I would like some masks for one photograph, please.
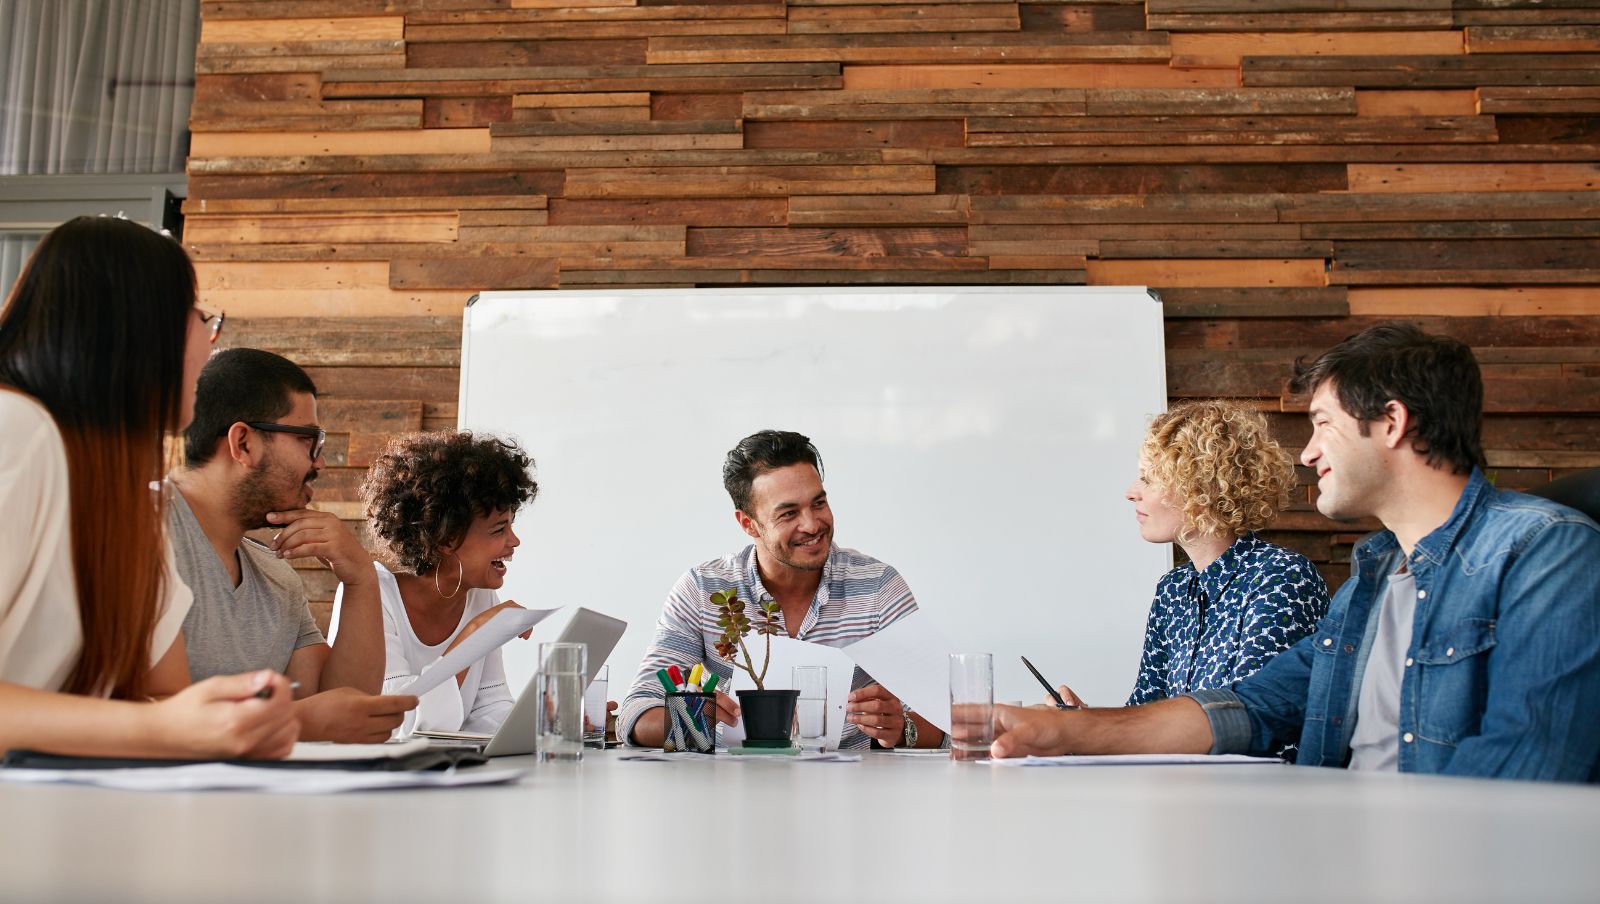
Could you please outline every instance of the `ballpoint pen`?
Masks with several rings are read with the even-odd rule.
[[[1058,709],[1067,710],[1079,709],[1080,707],[1066,703],[1060,695],[1031,663],[1025,657],[1020,657],[1023,663],[1054,700]]]

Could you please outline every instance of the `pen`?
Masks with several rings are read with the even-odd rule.
[[[706,678],[701,692],[708,693],[713,693],[719,681],[719,676],[714,673],[710,673]]]
[[[669,694],[678,692],[678,688],[670,676],[670,673],[665,669],[660,669],[656,671],[656,676],[665,689]]]
[[[1067,704],[1060,695],[1028,660],[1024,657],[1020,657],[1023,663],[1054,700],[1058,709],[1067,710],[1078,709],[1079,707]]]
[[[255,693],[254,697],[258,699],[270,699],[272,692],[272,686],[269,684]],[[290,688],[291,692],[297,691],[300,686],[298,682],[290,682]]]

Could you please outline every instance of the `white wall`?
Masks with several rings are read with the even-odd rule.
[[[1148,419],[1166,405],[1161,305],[1140,288],[885,288],[486,293],[466,311],[460,426],[516,436],[538,461],[539,498],[516,522],[522,541],[502,595],[531,606],[582,604],[629,620],[629,629],[611,659],[612,699],[619,699],[633,676],[668,589],[688,567],[745,546],[719,479],[723,456],[742,437],[761,428],[792,429],[810,435],[823,455],[837,542],[884,560],[902,571],[922,606],[960,647],[996,653],[996,699],[1034,701],[1043,694],[1017,660],[1024,653],[1053,681],[1069,683],[1094,704],[1120,704],[1135,681],[1144,619],[1156,578],[1171,564],[1169,548],[1142,543],[1123,490],[1135,474],[1138,446]],[[505,654],[509,678],[519,688],[533,670],[533,645],[514,641]],[[553,638],[559,618],[534,636]]]

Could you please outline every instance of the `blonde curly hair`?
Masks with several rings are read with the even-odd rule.
[[[1145,482],[1162,493],[1168,505],[1183,512],[1183,524],[1178,537],[1185,541],[1199,535],[1240,536],[1265,526],[1289,504],[1289,492],[1297,483],[1291,456],[1270,435],[1265,416],[1231,401],[1211,400],[1178,403],[1152,421],[1141,448],[1141,466]]]

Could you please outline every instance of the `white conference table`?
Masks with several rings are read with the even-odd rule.
[[[514,786],[310,796],[202,792],[151,793],[0,783],[0,901],[186,902],[801,901],[809,902],[990,901],[1449,901],[1600,901],[1600,788],[1366,774],[1283,766],[1012,768],[873,753],[856,764],[748,762],[721,756],[702,762],[621,762],[617,751],[589,752],[581,765],[536,765],[527,757],[495,761],[530,771]]]

